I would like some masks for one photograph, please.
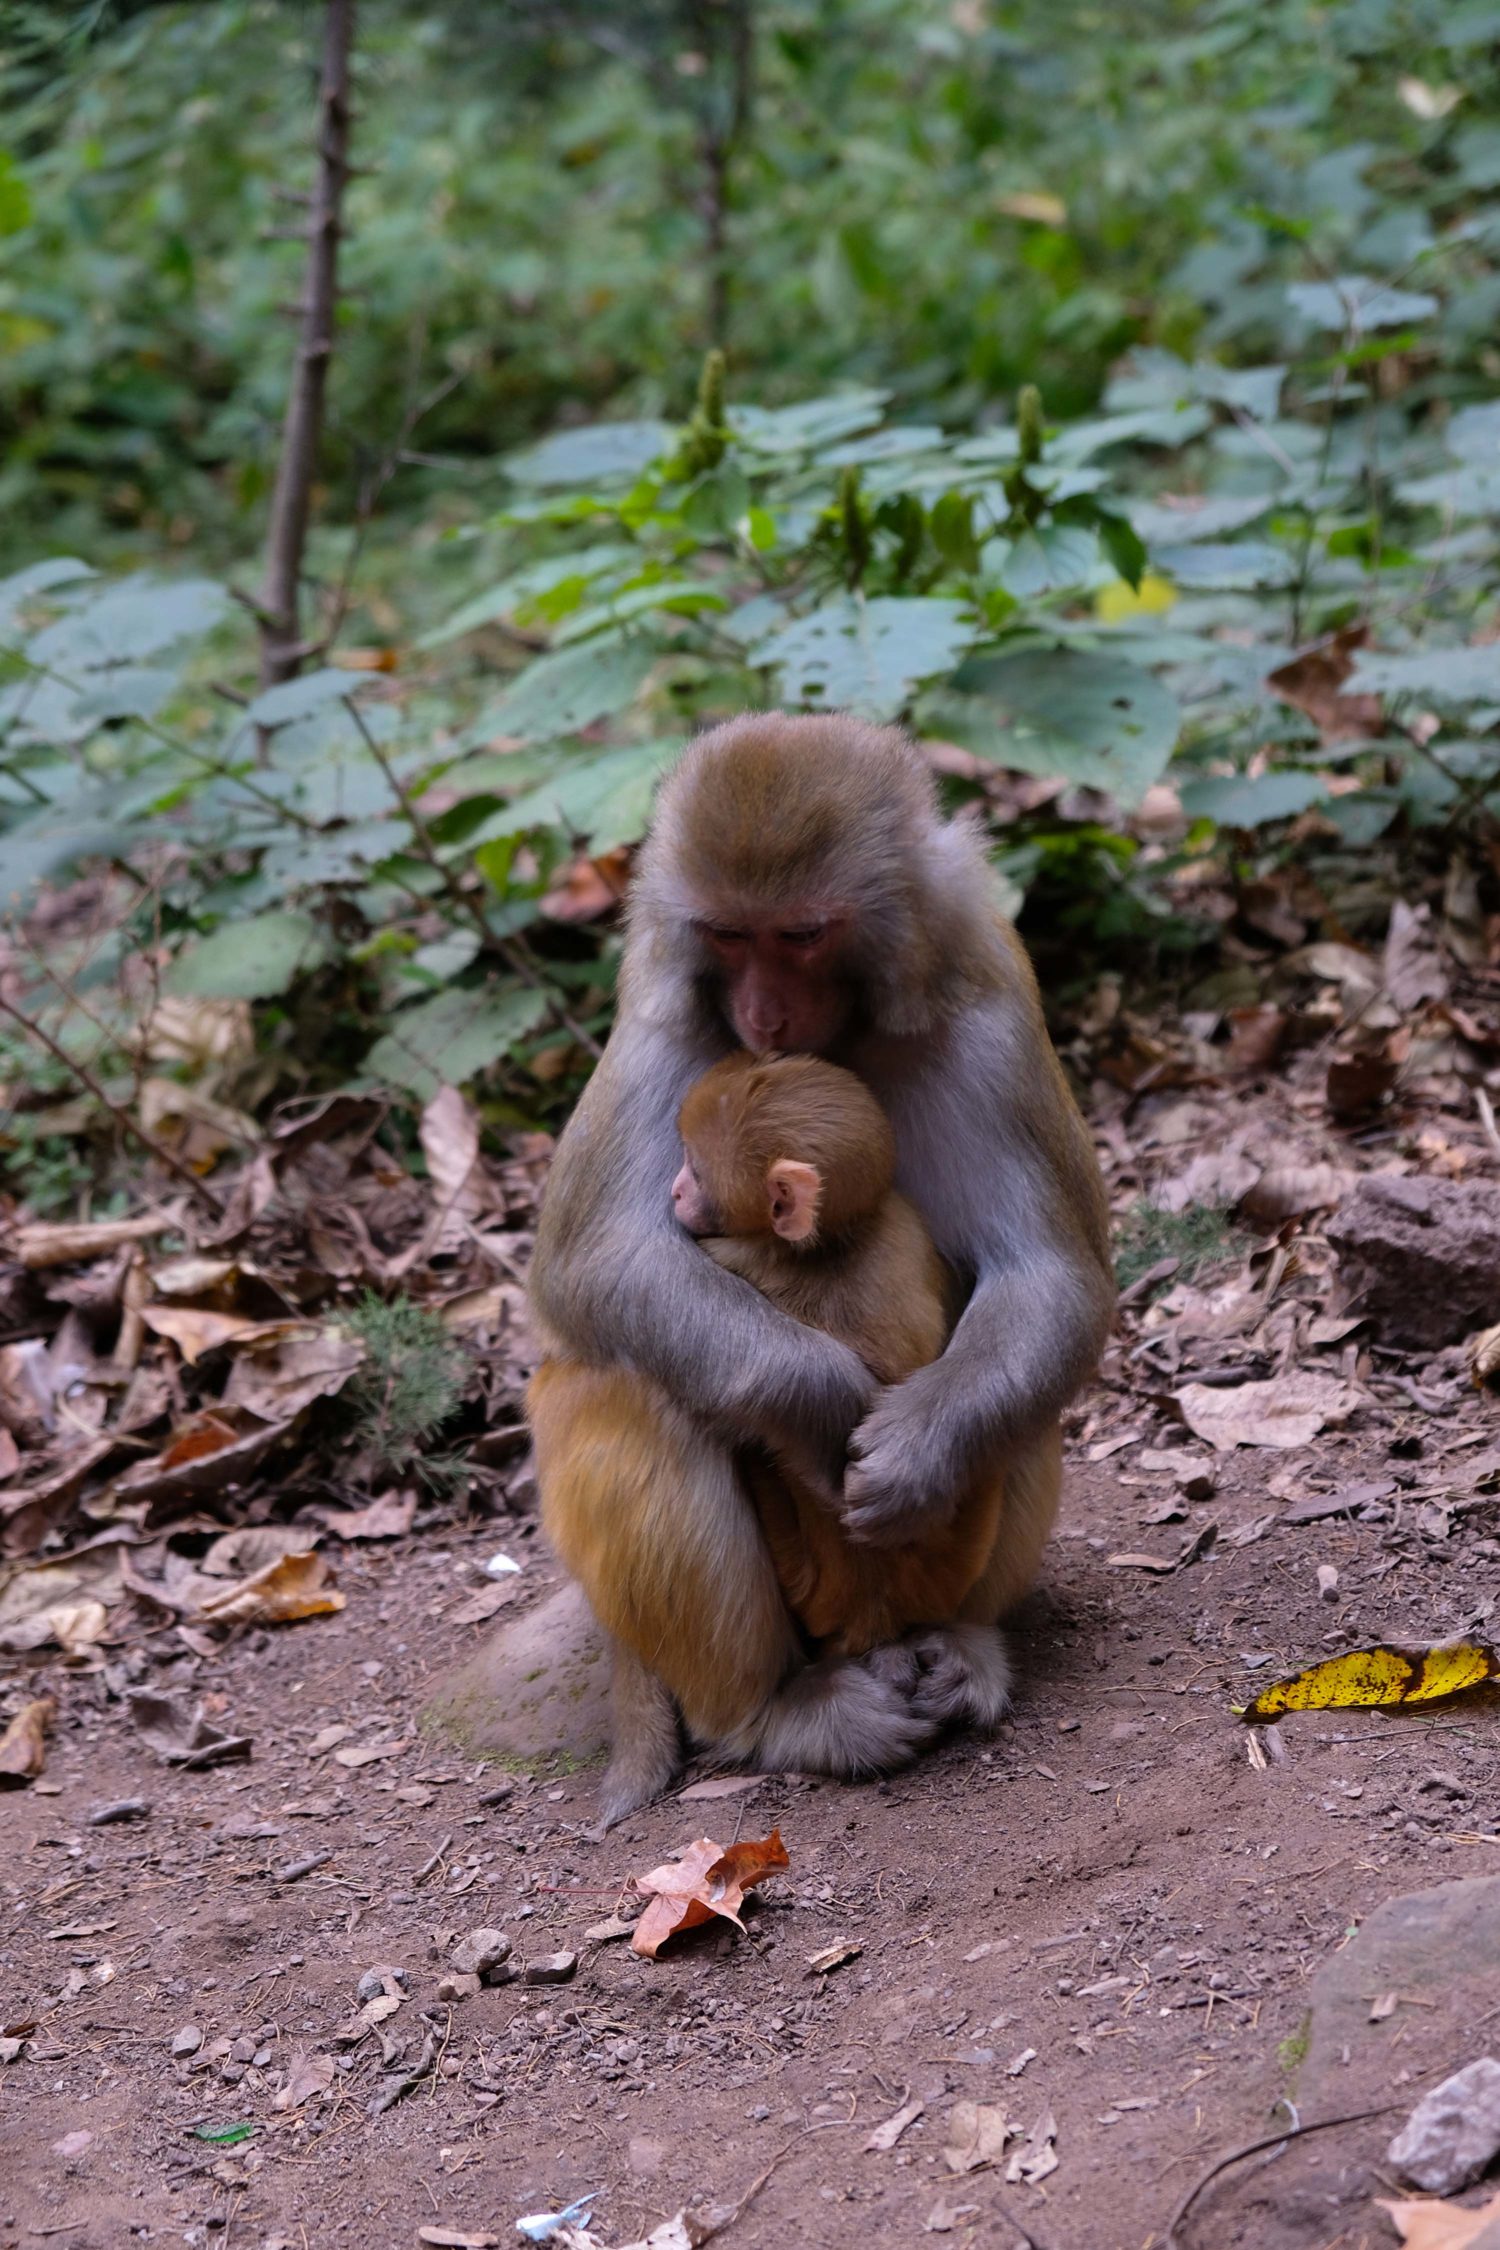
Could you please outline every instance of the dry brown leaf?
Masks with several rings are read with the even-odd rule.
[[[1332,1164],[1269,1166],[1242,1197],[1240,1206],[1245,1215],[1264,1224],[1275,1225],[1313,1210],[1336,1208],[1353,1186],[1358,1175]]]
[[[231,1315],[185,1306],[146,1305],[141,1308],[140,1318],[150,1331],[173,1342],[189,1365],[194,1364],[207,1353],[223,1348],[237,1337],[262,1325],[244,1316]]]
[[[1355,1121],[1382,1104],[1394,1091],[1410,1048],[1410,1034],[1403,1029],[1330,1061],[1326,1079],[1326,1095],[1330,1113],[1338,1121]]]
[[[162,1235],[175,1227],[179,1213],[175,1210],[148,1217],[89,1222],[32,1223],[16,1227],[10,1239],[10,1250],[22,1265],[34,1271],[104,1256],[125,1245]]]
[[[164,1763],[197,1769],[220,1763],[250,1758],[252,1744],[251,1737],[230,1735],[205,1718],[202,1705],[190,1705],[184,1697],[147,1689],[132,1689],[127,1698],[130,1716],[142,1739]]]
[[[1058,2129],[1056,2118],[1050,2110],[1045,2110],[1033,2126],[1023,2146],[1013,2154],[1006,2168],[1005,2179],[1010,2183],[1024,2182],[1034,2186],[1058,2168],[1058,2159],[1054,2145]]]
[[[1476,1386],[1500,1385],[1500,1324],[1480,1333],[1470,1341],[1469,1348],[1472,1375]]]
[[[341,1510],[329,1506],[303,1512],[315,1515],[333,1535],[348,1541],[394,1538],[404,1536],[411,1531],[417,1504],[416,1492],[407,1490],[385,1493],[361,1509]]]
[[[224,1489],[264,1456],[284,1435],[290,1423],[257,1424],[241,1432],[234,1422],[210,1413],[182,1427],[161,1455],[128,1471],[112,1487],[117,1498],[149,1501],[153,1506]]]
[[[264,1421],[286,1423],[315,1401],[339,1392],[364,1360],[364,1347],[357,1338],[334,1326],[320,1328],[310,1323],[273,1322],[257,1325],[256,1331],[241,1336],[223,1397],[225,1406],[252,1414]]]
[[[43,1697],[24,1704],[0,1737],[0,1790],[21,1787],[42,1773],[45,1764],[46,1738],[55,1717],[56,1706],[52,1699]]]
[[[295,2046],[289,2059],[285,2083],[272,2098],[272,2109],[285,2111],[301,2107],[310,2100],[327,2092],[331,2087],[335,2074],[335,2061],[330,2055],[309,2054],[301,2046]]]
[[[1432,928],[1431,911],[1427,905],[1412,906],[1399,898],[1393,903],[1383,957],[1383,982],[1389,997],[1404,1012],[1418,1010],[1428,1003],[1449,997],[1450,976]]]
[[[943,2150],[944,2162],[952,2173],[963,2174],[998,2163],[1003,2156],[1005,2144],[1013,2129],[1008,2123],[1005,2112],[997,2106],[961,2101],[954,2106],[949,2118],[949,2139]]]
[[[464,1223],[480,1214],[489,1200],[479,1166],[480,1131],[478,1115],[456,1087],[442,1086],[422,1111],[418,1133],[426,1161],[434,1201],[445,1216],[445,1233],[461,1238],[466,1230]]]
[[[1242,1445],[1283,1449],[1309,1444],[1324,1426],[1342,1424],[1364,1400],[1359,1388],[1322,1372],[1293,1370],[1276,1377],[1224,1389],[1193,1382],[1172,1395],[1188,1427],[1220,1452]]]
[[[1480,2206],[1466,2207],[1452,2202],[1429,2199],[1393,2200],[1377,2198],[1375,2204],[1389,2216],[1407,2250],[1500,2250],[1500,2190]]]
[[[1289,1019],[1281,1009],[1269,1003],[1229,1010],[1230,1037],[1225,1052],[1226,1065],[1231,1071],[1249,1074],[1263,1072],[1271,1067],[1279,1055],[1287,1033]]]
[[[322,1535],[302,1525],[267,1524],[241,1526],[214,1539],[196,1569],[210,1578],[243,1580],[262,1572],[288,1555],[305,1555]],[[206,1598],[216,1590],[211,1587],[200,1588],[200,1598]]]
[[[342,1611],[347,1598],[334,1587],[332,1569],[322,1557],[310,1551],[287,1553],[241,1582],[200,1601],[198,1614],[209,1622],[280,1624]]]
[[[632,1934],[632,1951],[653,1960],[667,1937],[720,1916],[743,1928],[738,1911],[747,1890],[790,1864],[778,1828],[765,1840],[739,1842],[727,1848],[705,1837],[694,1842],[677,1862],[668,1862],[635,1879],[634,1888],[649,1901]]]
[[[1354,670],[1357,654],[1368,642],[1369,626],[1363,622],[1344,627],[1272,671],[1266,683],[1281,700],[1304,712],[1317,726],[1324,743],[1378,736],[1384,727],[1382,704],[1377,694],[1343,694],[1343,684]]]
[[[693,1802],[722,1799],[746,1794],[763,1786],[769,1777],[763,1774],[734,1774],[714,1776],[689,1786],[678,1792],[679,1802]]]

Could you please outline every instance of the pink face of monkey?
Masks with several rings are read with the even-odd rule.
[[[834,916],[793,914],[765,924],[705,922],[699,925],[704,944],[720,970],[725,1014],[737,1036],[751,1051],[822,1054],[835,1042],[849,1015],[850,991],[843,958],[844,923]]]

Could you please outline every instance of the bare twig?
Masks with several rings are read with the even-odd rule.
[[[300,314],[301,332],[287,407],[267,536],[265,578],[255,609],[262,635],[259,679],[262,690],[293,677],[306,651],[299,624],[300,581],[323,417],[337,297],[337,256],[342,198],[349,174],[350,62],[356,0],[327,0],[319,110],[319,165],[307,229],[308,263]]]
[[[420,811],[355,703],[346,697],[346,705],[372,757],[376,761],[410,827],[419,854],[437,877],[445,896],[475,929],[484,951],[496,953],[516,975],[540,994],[555,1022],[597,1060],[602,1053],[601,1045],[575,1020],[547,986],[543,974],[519,945],[498,935],[489,924],[481,903],[466,890],[456,871],[441,858]]]
[[[408,442],[421,422],[466,379],[469,370],[463,367],[450,375],[407,408],[392,444],[361,480],[357,498],[353,533],[333,594],[327,623],[311,651],[321,657],[338,638],[351,605],[354,580],[379,498],[400,467],[417,458],[408,451]]]
[[[1179,2204],[1166,2230],[1162,2250],[1178,2250],[1178,2231],[1192,2207],[1211,2183],[1225,2171],[1255,2155],[1273,2149],[1280,2151],[1295,2141],[1332,2128],[1364,2122],[1409,2107],[1406,2102],[1392,2102],[1350,2113],[1341,2114],[1302,2125],[1292,2109],[1293,2124],[1288,2131],[1270,2135],[1236,2149],[1221,2157],[1188,2191]]]
[[[128,1114],[107,1092],[87,1066],[71,1055],[40,1025],[0,993],[0,1010],[52,1056],[116,1122],[120,1129],[144,1148],[218,1220],[223,1215],[218,1199],[185,1162]]]

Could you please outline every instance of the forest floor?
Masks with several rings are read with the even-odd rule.
[[[1471,1098],[1442,1062],[1356,1130],[1329,1115],[1325,1052],[1223,1086],[1163,1065],[1181,1039],[1113,1021],[1096,1051],[1135,1060],[1094,1076],[1097,1142],[1121,1212],[1220,1213],[1208,1252],[1157,1231],[1098,1382],[1071,1416],[1065,1509],[1038,1590],[1016,1622],[1017,1704],[992,1741],[956,1737],[889,1782],[857,1787],[780,1773],[661,1801],[599,1842],[588,1837],[596,1775],[562,1761],[507,1775],[423,1727],[424,1704],[447,1669],[555,1586],[513,1429],[526,1341],[516,1305],[540,1155],[498,1168],[450,1161],[461,1112],[427,1120],[429,1170],[470,1183],[448,1199],[467,1239],[434,1230],[350,1106],[281,1145],[277,1204],[240,1198],[235,1273],[193,1236],[163,1264],[132,1384],[165,1386],[130,1411],[104,1361],[124,1286],[96,1250],[11,1269],[9,1393],[61,1369],[52,1405],[72,1412],[0,1496],[0,1522],[33,1551],[0,1576],[6,1715],[43,1694],[58,1706],[43,1768],[4,1797],[0,1926],[0,2243],[302,2250],[315,2243],[485,2245],[586,2195],[598,2243],[631,2244],[682,2210],[718,2217],[729,2245],[997,2244],[1000,2250],[1375,2250],[1396,2238],[1373,2197],[1397,2193],[1383,2150],[1422,2089],[1500,2040],[1500,1958],[1451,1989],[1419,1964],[1356,1993],[1368,2031],[1329,2030],[1328,1980],[1366,1919],[1393,1896],[1500,1872],[1500,1696],[1485,1687],[1432,1710],[1315,1709],[1252,1728],[1234,1708],[1299,1664],[1383,1641],[1417,1649],[1492,1629],[1500,1578],[1500,1396],[1476,1386],[1464,1345],[1398,1340],[1430,1318],[1442,1276],[1373,1277],[1386,1314],[1363,1310],[1329,1240],[1366,1172],[1490,1198],[1498,1160]],[[438,1505],[254,1450],[266,1426],[299,1435],[339,1385],[337,1304],[311,1339],[267,1310],[308,1271],[313,1227],[321,1271],[419,1239],[432,1288],[468,1336],[483,1438],[469,1495]],[[619,1929],[631,1881],[705,1833],[725,1844],[777,1828],[790,1859],[744,1911],[638,1958]],[[334,1560],[340,1606],[280,1625],[250,1597],[226,1627],[213,1602],[300,1546]],[[142,1686],[181,1699],[249,1750],[199,1769],[162,1762],[129,1698]],[[566,1982],[515,1981],[445,1998],[456,1939],[500,1929],[523,1968],[576,1954]],[[1375,2110],[1208,2180],[1173,2238],[1173,2215],[1221,2158],[1284,2128]],[[109,1482],[111,1434],[129,1426],[135,1465]],[[335,1257],[330,1213],[365,1211]],[[211,1484],[215,1449],[246,1465]]]

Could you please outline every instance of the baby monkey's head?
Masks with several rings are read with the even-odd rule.
[[[885,1114],[863,1082],[850,1072],[814,1057],[741,1053],[717,1063],[690,1087],[678,1117],[686,1157],[671,1190],[678,1221],[694,1235],[774,1235],[801,1249],[836,1238],[872,1215],[894,1182],[895,1141]]]

